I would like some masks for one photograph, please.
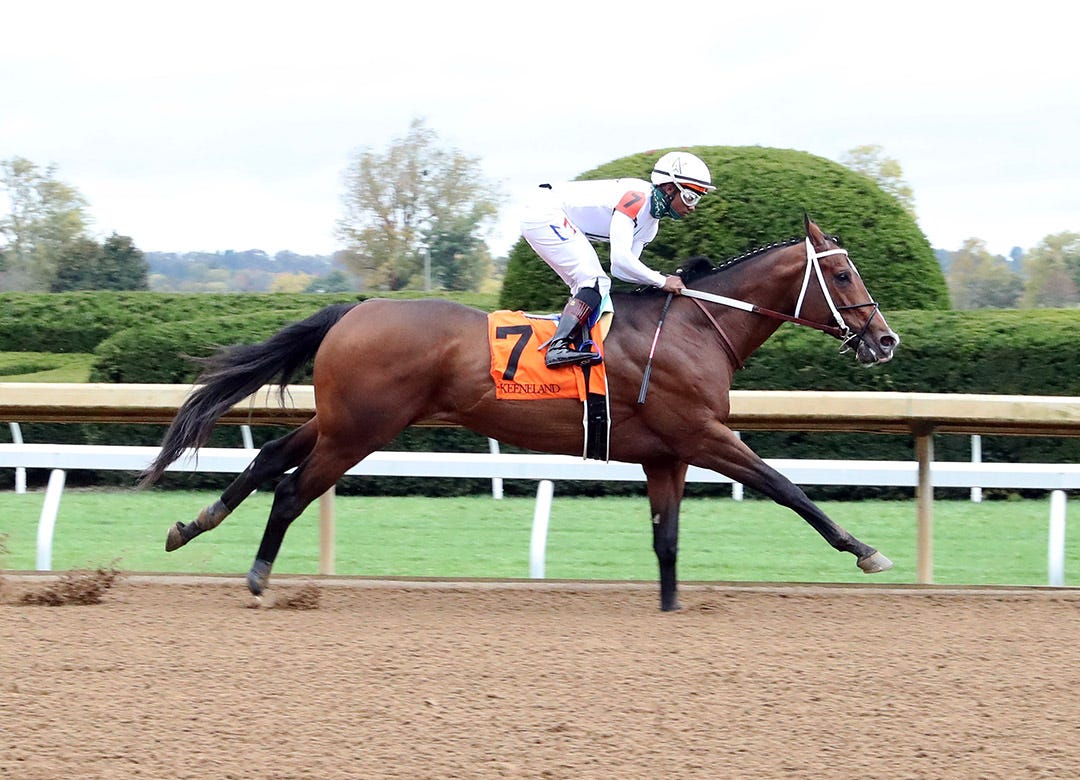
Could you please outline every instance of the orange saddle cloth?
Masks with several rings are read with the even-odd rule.
[[[556,321],[547,317],[531,316],[519,311],[502,310],[489,314],[488,323],[491,364],[491,373],[496,389],[496,397],[500,399],[531,400],[570,398],[585,401],[590,393],[606,396],[607,388],[605,367],[602,361],[584,368],[580,366],[564,366],[549,370],[544,363],[545,351],[538,348],[552,337],[556,327]],[[596,350],[603,357],[603,346],[599,327],[594,327],[592,333]],[[589,375],[586,381],[585,369]]]

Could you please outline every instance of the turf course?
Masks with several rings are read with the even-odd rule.
[[[858,571],[850,555],[835,552],[798,516],[766,500],[688,499],[683,503],[679,574],[682,581],[752,581],[912,583],[916,581],[916,509],[913,501],[821,502],[822,508],[853,533],[882,550],[897,564],[892,571],[869,578]],[[528,577],[528,551],[534,504],[532,498],[450,497],[337,497],[336,573],[340,575],[494,578]],[[54,535],[53,570],[114,566],[124,571],[245,574],[257,548],[272,496],[259,491],[220,526],[172,554],[163,552],[165,531],[176,520],[190,521],[216,494],[173,491],[66,490]],[[1046,585],[1049,496],[1043,499],[973,503],[961,500],[935,501],[934,581],[943,584]],[[548,540],[546,576],[555,579],[653,580],[657,575],[645,498],[561,498],[555,494]],[[26,494],[0,493],[0,570],[30,570],[35,567],[37,526],[44,493],[33,490]],[[314,505],[289,529],[275,572],[316,574],[318,567],[318,510]],[[1066,585],[1080,585],[1080,542],[1074,532],[1066,539]],[[1075,523],[1080,516],[1080,499],[1068,501],[1067,516]]]

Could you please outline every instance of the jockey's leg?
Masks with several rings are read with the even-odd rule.
[[[563,310],[556,330],[548,345],[545,360],[546,365],[550,367],[591,362],[598,357],[596,353],[588,350],[580,351],[574,347],[573,342],[580,333],[592,314],[600,305],[601,297],[597,287],[587,287],[580,290],[569,299]]]

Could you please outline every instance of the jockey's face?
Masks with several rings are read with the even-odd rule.
[[[662,184],[660,188],[669,199],[671,203],[670,208],[678,214],[679,218],[693,212],[696,208],[696,203],[693,205],[688,205],[679,190],[676,184],[672,182]]]

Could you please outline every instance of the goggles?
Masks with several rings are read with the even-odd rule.
[[[681,198],[685,205],[689,207],[695,207],[702,197],[703,193],[688,188],[684,188],[678,181],[672,178],[672,180],[679,192]]]

